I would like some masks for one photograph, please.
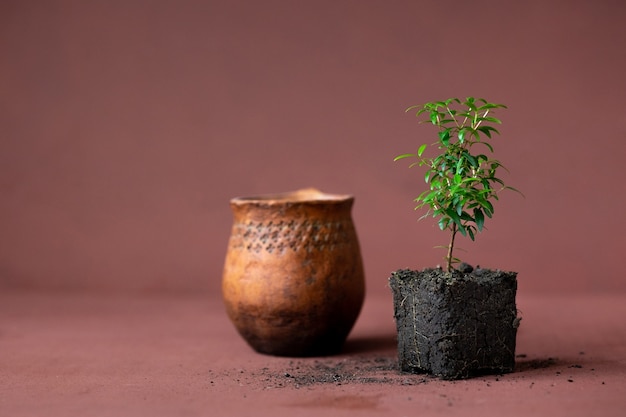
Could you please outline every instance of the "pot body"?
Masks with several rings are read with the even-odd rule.
[[[306,189],[293,192],[274,195],[232,199],[230,203],[234,219],[223,272],[222,292],[227,314],[241,335],[256,352],[282,356],[308,356],[332,354],[339,351],[358,317],[364,299],[365,285],[363,267],[358,240],[351,216],[354,197],[326,194],[314,189]]]

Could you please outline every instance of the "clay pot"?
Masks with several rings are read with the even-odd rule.
[[[352,196],[326,194],[314,189],[304,189],[295,192],[255,197],[234,198],[230,202],[234,219],[225,262],[222,285],[223,297],[228,315],[241,335],[256,352],[282,356],[312,356],[338,353],[360,313],[364,297],[365,287],[362,261],[356,232],[351,218]]]

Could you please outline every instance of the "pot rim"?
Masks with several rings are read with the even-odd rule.
[[[231,199],[231,204],[247,204],[252,203],[273,204],[296,203],[340,203],[353,200],[354,196],[347,194],[338,194],[326,193],[312,187],[287,192],[270,194],[264,194],[253,196],[248,196],[236,197]]]

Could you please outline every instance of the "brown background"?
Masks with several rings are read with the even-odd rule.
[[[285,191],[312,185],[328,192],[355,194],[354,218],[360,238],[370,292],[384,292],[389,272],[400,267],[420,267],[438,264],[443,253],[433,247],[447,241],[430,220],[417,223],[412,200],[423,188],[421,174],[391,160],[396,154],[413,151],[435,133],[403,112],[408,105],[455,96],[478,95],[509,106],[495,151],[511,172],[503,177],[526,195],[503,194],[494,217],[476,243],[461,241],[468,262],[520,271],[520,290],[528,292],[581,291],[597,292],[626,290],[622,269],[624,262],[624,172],[626,41],[626,4],[619,0],[501,1],[444,2],[438,1],[39,1],[3,0],[0,11],[0,287],[118,291],[217,291],[232,218],[227,200],[234,196]]]

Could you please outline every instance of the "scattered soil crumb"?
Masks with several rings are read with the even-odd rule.
[[[515,373],[516,372],[531,370],[546,369],[554,366],[558,364],[558,360],[551,357],[543,359],[521,360],[516,361]],[[526,355],[518,355],[517,358],[526,358]]]
[[[425,375],[410,375],[399,372],[397,359],[386,357],[357,357],[350,359],[316,359],[312,361],[302,360],[295,360],[291,361],[288,368],[279,376],[299,387],[317,384],[377,384],[416,385],[426,383],[435,378]]]
[[[231,378],[240,385],[247,385],[261,382],[262,389],[282,388],[291,387],[296,389],[309,386],[325,384],[341,385],[360,384],[379,384],[403,386],[412,386],[426,384],[431,382],[444,383],[441,379],[428,374],[420,374],[404,373],[400,371],[397,357],[393,356],[363,356],[317,358],[295,358],[283,361],[281,365],[275,364],[270,367],[264,367],[254,371],[245,371],[241,369],[232,369]],[[509,375],[514,380],[526,378],[519,373],[556,367],[554,371],[557,377],[562,376],[564,368],[580,369],[584,367],[578,363],[566,364],[553,357],[533,359],[528,359],[526,354],[517,355],[515,372]],[[491,383],[501,381],[502,375],[495,375],[493,379],[485,379],[486,387],[492,387]],[[573,375],[568,375],[567,382],[574,382]],[[533,388],[536,382],[530,381],[529,388]],[[211,379],[210,384],[214,386],[215,380]]]

